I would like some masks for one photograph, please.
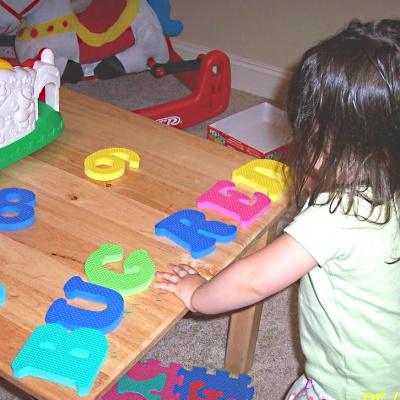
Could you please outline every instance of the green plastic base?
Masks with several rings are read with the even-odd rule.
[[[6,146],[0,149],[0,170],[38,150],[55,140],[64,131],[64,122],[60,113],[56,111],[50,106],[38,100],[39,119],[36,122],[36,129],[29,134]]]

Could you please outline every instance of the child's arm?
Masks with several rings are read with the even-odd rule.
[[[208,314],[215,314],[240,308],[253,304],[287,287],[306,274],[317,265],[315,259],[294,239],[288,234],[284,234],[259,251],[232,264],[225,268],[209,281],[205,280],[192,267],[185,265],[168,265],[174,273],[157,272],[156,276],[165,280],[164,282],[154,282],[154,287],[174,292],[191,311],[196,311]]]

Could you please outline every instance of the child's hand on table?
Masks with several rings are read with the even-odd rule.
[[[192,296],[196,289],[208,281],[202,277],[196,270],[188,265],[184,264],[177,265],[173,264],[168,264],[168,267],[173,273],[157,271],[155,276],[164,280],[164,282],[154,282],[153,285],[156,288],[172,292],[181,300],[190,311],[194,312],[198,311],[192,307],[191,302]]]

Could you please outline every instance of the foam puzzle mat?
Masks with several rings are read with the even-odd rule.
[[[150,359],[145,362],[139,362],[119,380],[101,400],[201,400],[205,399],[210,400],[252,400],[254,393],[254,387],[250,386],[251,382],[251,377],[243,374],[236,377],[230,376],[229,372],[219,370],[214,373],[209,373],[205,368],[195,367],[191,370],[183,368],[180,364],[172,363],[168,366],[162,366],[159,360]]]

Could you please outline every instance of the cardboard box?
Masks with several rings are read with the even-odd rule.
[[[290,147],[291,131],[286,112],[266,102],[227,117],[208,126],[207,135],[207,139],[228,147],[238,150],[255,157],[263,159],[265,158],[283,162],[287,159]]]

